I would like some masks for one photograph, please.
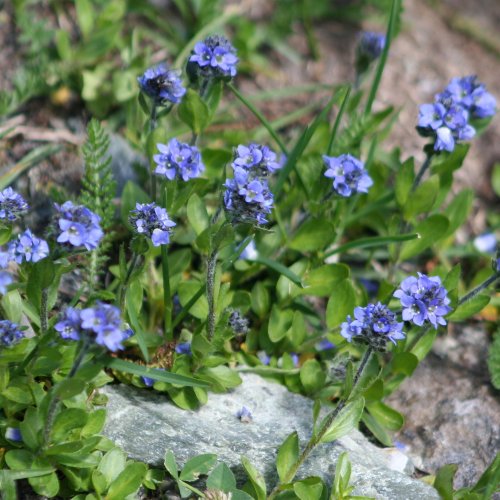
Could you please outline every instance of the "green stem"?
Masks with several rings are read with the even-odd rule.
[[[411,188],[411,193],[413,193],[416,189],[420,183],[425,173],[428,169],[429,168],[432,161],[433,155],[433,153],[427,155],[426,159],[422,165],[415,178]]]
[[[48,288],[43,288],[41,292],[40,318],[40,331],[42,335],[45,335],[48,330]]]
[[[136,266],[139,256],[137,253],[133,252],[131,261],[127,270],[127,273],[120,289],[119,296],[119,308],[123,311],[125,303],[125,299],[126,293],[131,276]]]
[[[326,417],[320,430],[316,433],[314,433],[299,457],[282,481],[277,484],[268,498],[268,500],[275,498],[280,491],[281,485],[290,483],[294,478],[297,472],[300,467],[308,457],[314,448],[318,445],[325,434],[331,427],[337,417],[348,401],[350,396],[350,394],[340,400],[334,410]],[[359,365],[356,373],[354,377],[351,391],[351,395],[358,384],[362,374],[373,353],[373,348],[369,347],[366,351]]]
[[[252,104],[234,87],[232,83],[226,83],[227,86],[240,101],[250,110],[268,131],[275,141],[281,150],[284,155],[288,156],[288,152],[286,148],[281,140],[269,122],[257,108]]]
[[[337,132],[349,98],[351,92],[351,88],[352,87],[348,86],[338,113],[336,117],[330,138],[326,154],[327,156],[331,155],[334,142]]]

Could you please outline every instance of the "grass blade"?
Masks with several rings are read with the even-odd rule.
[[[274,270],[280,274],[281,274],[287,278],[302,289],[303,287],[301,280],[298,276],[283,265],[266,257],[259,256],[259,257],[252,259],[252,263],[253,262],[259,263]]]
[[[341,105],[334,124],[330,138],[326,154],[328,156],[330,156],[332,151],[333,145],[337,132],[339,126],[347,104],[351,91],[351,86],[346,87],[346,92]]]
[[[400,0],[393,0],[390,15],[386,37],[385,45],[381,55],[379,61],[374,78],[367,101],[365,109],[365,115],[370,114],[380,83],[385,65],[386,63],[395,27],[396,19],[400,11]]]

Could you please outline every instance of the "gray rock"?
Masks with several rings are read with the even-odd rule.
[[[172,405],[165,395],[124,385],[108,386],[102,390],[109,398],[107,419],[104,434],[122,447],[133,458],[155,465],[162,465],[166,449],[172,449],[180,465],[200,453],[214,453],[234,470],[240,483],[244,477],[239,459],[244,454],[263,474],[270,488],[276,483],[275,460],[277,449],[287,435],[296,430],[303,446],[311,432],[312,416],[312,401],[302,396],[290,393],[282,386],[252,374],[242,374],[243,384],[230,393],[222,394],[210,394],[208,403],[195,412],[187,412]],[[298,477],[319,475],[330,484],[338,456],[344,451],[348,451],[352,466],[352,483],[356,486],[355,494],[370,496],[379,499],[431,499],[440,497],[433,488],[402,473],[389,468],[391,458],[380,449],[373,445],[357,430],[336,442],[320,445],[303,465]],[[253,418],[252,423],[242,423],[235,414],[243,405],[251,410]]]
[[[500,448],[500,392],[490,385],[486,359],[490,337],[482,326],[454,325],[447,334],[438,337],[430,354],[417,368],[412,377],[404,381],[400,388],[388,399],[388,403],[407,416],[405,425],[396,438],[408,448],[404,451],[409,454],[418,468],[429,473],[434,473],[445,464],[454,463],[459,465],[454,482],[455,488],[473,485],[492,461]]]

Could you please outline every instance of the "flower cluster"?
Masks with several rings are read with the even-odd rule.
[[[421,327],[426,321],[430,322],[437,330],[438,324],[446,326],[446,322],[443,317],[451,311],[449,305],[450,301],[447,295],[447,290],[442,286],[440,277],[429,277],[418,272],[418,277],[408,277],[401,283],[400,287],[394,294],[395,297],[400,299],[401,305],[403,306],[402,317],[404,321],[410,321]]]
[[[255,171],[260,177],[266,177],[270,174],[274,174],[277,170],[281,168],[282,164],[278,161],[277,154],[268,147],[252,143],[247,146],[243,145],[238,146],[235,151],[234,159],[232,164],[233,168],[241,168]]]
[[[356,50],[356,69],[358,74],[366,71],[370,64],[379,57],[383,50],[386,42],[385,35],[381,33],[371,32],[363,32],[360,37]]]
[[[141,90],[158,104],[165,104],[166,102],[179,103],[186,92],[186,90],[182,83],[179,70],[170,69],[166,64],[160,64],[146,70],[144,74],[137,79]]]
[[[235,49],[225,37],[218,35],[208,36],[203,42],[197,42],[188,61],[195,64],[202,77],[209,78],[231,78],[235,76],[237,72],[236,66],[238,62]]]
[[[16,343],[24,337],[24,333],[20,330],[18,325],[8,320],[0,320],[0,346],[7,347],[12,345]]]
[[[489,117],[494,115],[496,111],[496,101],[493,95],[486,90],[486,86],[482,83],[477,81],[477,75],[472,75],[461,78],[453,78],[443,92],[437,95],[436,99],[441,102],[449,99],[454,103],[461,106],[469,112],[471,117],[480,119]]]
[[[373,185],[373,181],[366,171],[362,162],[349,154],[345,154],[335,157],[323,156],[324,163],[327,169],[324,175],[329,178],[333,178],[333,190],[341,196],[348,197],[356,193],[367,193],[369,188]]]
[[[454,78],[442,93],[436,94],[434,103],[421,105],[419,109],[419,116],[417,129],[422,136],[435,138],[434,150],[439,151],[444,150],[449,152],[453,151],[457,142],[471,139],[476,133],[475,128],[468,122],[472,118],[485,118],[495,114],[496,104],[494,97],[486,91],[484,84],[478,82],[476,76],[468,76],[463,78]]]
[[[341,335],[351,343],[352,340],[368,344],[373,348],[381,351],[385,350],[387,340],[391,341],[395,344],[397,340],[403,339],[406,335],[402,331],[403,323],[397,321],[396,316],[388,307],[379,302],[376,304],[370,304],[365,307],[356,307],[354,310],[354,319],[348,316],[346,322],[342,323],[341,328]]]
[[[133,334],[132,330],[123,328],[118,307],[99,302],[94,306],[82,310],[71,307],[67,308],[57,324],[56,322],[55,328],[64,339],[79,340],[84,336],[88,336],[97,344],[104,346],[113,352],[123,348],[122,342]]]
[[[2,251],[2,255],[0,258],[3,264],[6,264],[5,259],[17,262],[19,264],[26,262],[31,262],[35,263],[47,257],[49,253],[49,248],[46,241],[33,235],[31,231],[27,229],[8,244],[8,249],[6,253]],[[2,265],[0,267],[6,267]]]
[[[234,178],[226,180],[225,185],[224,203],[226,211],[231,221],[235,223],[241,222],[263,224],[267,223],[266,215],[270,213],[272,208],[274,199],[267,182],[266,178],[281,167],[274,152],[267,147],[251,143],[249,146],[239,145],[235,151],[235,156],[231,166],[234,172]]]
[[[191,146],[186,143],[182,143],[173,137],[166,145],[162,144],[156,144],[160,154],[154,155],[154,160],[157,166],[154,172],[157,176],[162,176],[170,180],[180,177],[184,181],[194,178],[199,177],[205,168],[201,160],[201,154],[196,146]]]
[[[25,213],[26,213],[29,208],[27,203],[22,196],[15,192],[12,188],[9,187],[0,192],[0,220],[3,219],[10,221],[14,221],[15,220]]]
[[[230,327],[236,335],[246,335],[249,330],[249,320],[245,317],[237,310],[233,310],[229,317],[228,323]]]
[[[137,233],[151,238],[153,245],[158,246],[170,243],[170,229],[176,225],[169,217],[166,209],[158,206],[154,203],[144,204],[137,203],[135,209],[130,212],[129,221]]]
[[[70,200],[61,205],[55,204],[57,214],[57,229],[59,233],[56,242],[75,247],[79,247],[83,246],[88,250],[92,250],[96,249],[104,234],[100,226],[100,217],[83,205],[74,205]]]

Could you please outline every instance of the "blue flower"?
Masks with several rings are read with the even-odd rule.
[[[485,118],[494,115],[496,111],[496,101],[492,94],[488,93],[483,83],[477,81],[477,76],[471,75],[461,78],[453,78],[443,92],[435,97],[438,100],[443,100],[450,99],[456,104],[461,106],[471,113],[472,117],[477,118]]]
[[[257,250],[256,245],[254,240],[251,240],[241,253],[238,258],[240,259],[247,260],[255,260],[258,256],[259,255]]]
[[[274,198],[270,191],[266,180],[259,176],[259,170],[247,169],[233,164],[234,175],[234,179],[227,179],[224,185],[226,189],[224,196],[224,203],[227,214],[232,223],[242,223],[263,224],[267,223],[266,215],[270,213],[273,205]]]
[[[439,277],[429,277],[425,274],[417,273],[419,278],[413,277],[406,278],[401,284],[400,287],[393,295],[399,299],[403,308],[402,317],[404,321],[409,321],[421,327],[428,320],[436,330],[439,325],[446,325],[446,321],[443,317],[451,311],[449,305],[450,301],[447,295],[447,291],[442,285]]]
[[[7,427],[5,433],[5,438],[11,441],[19,442],[23,442],[22,435],[20,429],[18,428],[11,427]]]
[[[22,196],[17,193],[10,187],[9,187],[0,192],[0,220],[5,219],[9,221],[13,221],[15,220],[25,213],[26,213],[29,208],[27,203]]]
[[[298,367],[299,365],[299,355],[297,353],[291,352],[290,355],[290,357],[295,367]]]
[[[364,163],[349,154],[344,154],[336,157],[323,156],[324,163],[327,169],[324,175],[329,178],[333,178],[333,188],[336,193],[344,197],[348,197],[356,193],[367,193],[369,188],[374,184],[364,167]]]
[[[241,422],[247,423],[251,423],[253,420],[252,414],[250,410],[245,406],[244,406],[239,410],[237,411],[236,416]]]
[[[237,310],[232,310],[231,314],[230,314],[228,322],[229,326],[233,331],[237,335],[241,336],[247,334],[249,330],[249,320],[241,314],[241,312]]]
[[[170,231],[176,224],[170,220],[166,209],[159,207],[154,203],[144,204],[136,203],[136,209],[131,211],[129,218],[129,222],[137,233],[150,237],[154,246],[158,246],[170,243]]]
[[[437,151],[445,150],[450,152],[454,150],[456,142],[471,139],[475,134],[475,129],[468,123],[469,117],[469,112],[462,106],[453,102],[451,99],[443,99],[432,104],[424,104],[420,106],[417,130],[424,136],[430,136],[435,138],[434,149]]]
[[[82,332],[80,314],[81,310],[71,307],[67,307],[64,313],[59,322],[55,324],[55,330],[60,334],[62,338],[67,339],[76,340],[80,340],[80,336]]]
[[[371,32],[362,32],[359,43],[357,47],[357,57],[364,57],[370,60],[370,62],[378,58],[382,52],[385,46],[386,40],[385,35],[381,33]]]
[[[257,356],[262,364],[266,366],[270,364],[270,360],[271,360],[270,356],[264,351],[258,351],[257,354]]]
[[[386,341],[389,340],[395,344],[397,340],[403,339],[406,335],[402,331],[403,323],[397,321],[396,316],[388,307],[379,302],[376,304],[370,304],[365,307],[356,307],[354,311],[354,319],[348,316],[346,322],[342,323],[341,328],[341,334],[348,342],[355,341],[368,344],[376,350],[385,350]]]
[[[12,277],[9,273],[4,271],[0,271],[0,295],[3,295],[7,293],[7,286],[13,282],[13,278]]]
[[[243,145],[238,146],[235,151],[234,159],[232,164],[233,168],[240,168],[257,171],[256,175],[263,177],[267,177],[269,174],[273,174],[282,167],[282,163],[278,159],[276,153],[268,147],[252,143],[247,146]]]
[[[97,302],[94,306],[80,310],[72,307],[68,307],[61,316],[60,320],[55,326],[56,331],[58,331],[62,338],[74,340],[80,340],[84,334],[91,338],[97,344],[104,346],[114,352],[123,348],[122,342],[133,334],[131,330],[123,327],[119,309],[114,306],[100,302]]]
[[[144,74],[137,79],[141,90],[147,95],[153,99],[159,104],[165,104],[166,102],[179,103],[186,92],[180,76],[181,72],[177,70],[170,69],[166,64],[160,64],[146,70]]]
[[[473,243],[474,247],[480,252],[487,253],[494,253],[497,246],[497,241],[495,235],[492,233],[485,233],[481,235],[474,238]]]
[[[61,205],[55,204],[57,215],[57,229],[59,233],[57,242],[73,247],[85,247],[88,251],[96,249],[104,234],[100,225],[101,218],[96,214],[83,205],[74,205],[70,200]]]
[[[194,178],[199,177],[205,169],[201,159],[201,155],[196,146],[191,146],[185,143],[181,143],[175,138],[170,140],[167,145],[161,144],[156,144],[160,154],[154,155],[153,158],[157,166],[154,172],[155,174],[166,178],[172,180],[177,177],[181,177],[185,181]]]
[[[179,343],[175,348],[175,352],[178,354],[183,354],[190,355],[192,354],[191,347],[191,343],[189,342],[185,342],[183,343]]]
[[[146,387],[152,387],[156,381],[156,379],[145,376],[141,376],[141,378]],[[156,369],[163,370],[164,372],[164,368],[158,368]]]
[[[324,339],[319,342],[315,346],[317,351],[323,351],[330,350],[335,348],[335,344],[334,344],[327,339]]]
[[[11,346],[19,341],[25,337],[24,332],[20,330],[18,325],[8,320],[0,320],[0,346],[7,347]]]
[[[204,77],[227,77],[231,78],[235,76],[237,72],[236,66],[238,62],[235,49],[225,37],[218,35],[208,36],[203,42],[197,42],[188,61],[197,65],[199,73]]]
[[[8,250],[12,260],[14,260],[19,264],[26,262],[31,262],[35,263],[47,257],[49,253],[49,248],[47,243],[45,240],[38,238],[28,229],[21,234],[17,236],[17,239],[11,241],[8,246]]]

